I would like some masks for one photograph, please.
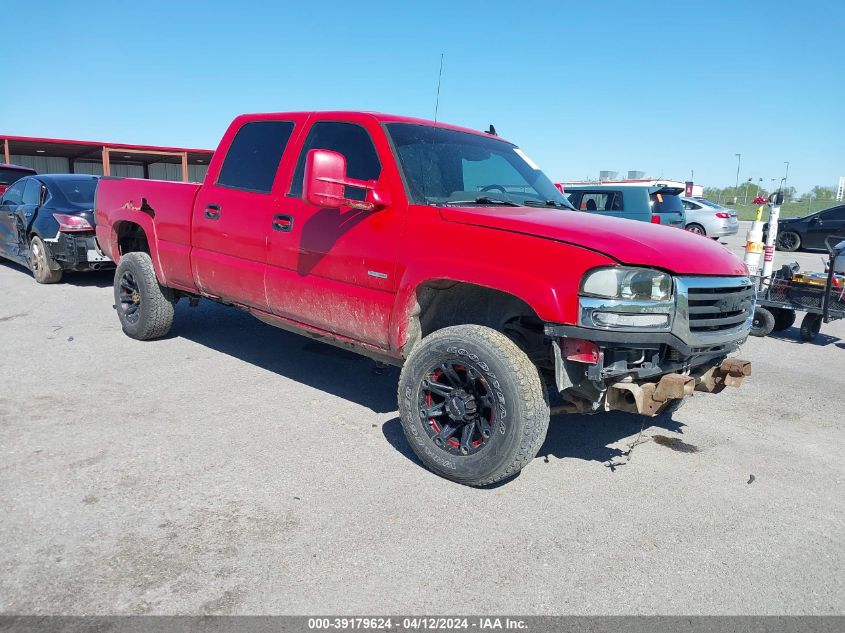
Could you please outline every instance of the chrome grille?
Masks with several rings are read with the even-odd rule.
[[[691,346],[733,345],[742,341],[748,334],[753,316],[756,294],[754,285],[748,277],[676,277],[676,299],[677,311],[672,330],[679,338]]]
[[[753,312],[754,296],[754,289],[750,283],[746,286],[728,287],[688,288],[689,326],[691,332],[715,332],[732,329],[746,321]]]

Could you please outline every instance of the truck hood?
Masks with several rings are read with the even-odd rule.
[[[682,229],[636,221],[552,208],[504,207],[447,207],[440,210],[442,218],[446,221],[520,233],[563,242],[602,253],[624,264],[656,267],[677,274],[726,276],[749,274],[742,261],[725,247],[709,238],[693,234]]]

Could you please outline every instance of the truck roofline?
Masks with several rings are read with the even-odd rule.
[[[348,119],[358,117],[368,117],[380,123],[405,123],[430,126],[478,135],[486,137],[492,136],[486,132],[462,126],[420,118],[372,111],[348,110],[328,110],[322,111],[317,110],[313,111],[297,111],[250,113],[244,113],[235,118],[245,122],[264,119],[268,117],[305,116],[318,116],[322,118],[329,118]],[[508,143],[512,142],[498,135],[493,137]]]

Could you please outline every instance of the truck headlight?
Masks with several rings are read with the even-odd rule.
[[[622,267],[614,267],[597,269],[587,274],[582,281],[581,294],[588,296],[622,300],[647,300],[664,301],[670,299],[672,295],[672,277],[665,273],[654,269]]]
[[[669,331],[675,314],[675,304],[673,298],[673,276],[654,269],[627,267],[608,267],[594,270],[586,274],[582,282],[579,300],[579,325],[592,328],[634,331]]]

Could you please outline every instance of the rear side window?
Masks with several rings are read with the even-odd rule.
[[[659,192],[650,195],[650,199],[652,204],[652,211],[655,213],[684,213],[684,207],[680,198],[676,195],[664,194]]]
[[[365,180],[377,180],[381,172],[381,167],[375,147],[368,132],[358,124],[325,121],[314,123],[304,144],[298,161],[291,186],[290,195],[297,197],[302,196],[305,164],[308,152],[314,149],[323,149],[341,153],[347,160],[347,176],[352,179]],[[357,200],[365,200],[366,190],[354,187],[346,187],[346,198]]]
[[[22,204],[27,205],[37,205],[40,203],[41,193],[41,183],[37,180],[31,179],[26,181],[26,186],[23,195]]]
[[[270,192],[281,159],[294,127],[293,122],[283,121],[258,121],[246,123],[238,130],[229,148],[217,179],[216,185],[262,193]]]
[[[623,200],[621,192],[608,191],[610,192],[584,192],[578,208],[585,211],[620,211],[624,210]]]

